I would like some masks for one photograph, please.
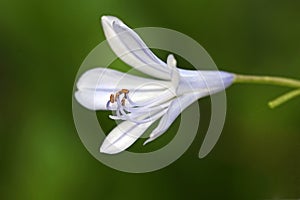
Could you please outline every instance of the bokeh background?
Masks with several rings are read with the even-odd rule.
[[[188,35],[200,43],[210,54],[220,69],[238,73],[262,75],[266,74],[300,78],[300,1],[290,0],[284,1],[272,0],[182,1],[94,0],[85,1],[57,0],[51,1],[23,0],[0,0],[0,75],[1,79],[0,146],[0,199],[191,199],[265,199],[300,198],[300,134],[299,113],[300,99],[295,99],[273,111],[267,107],[267,101],[288,90],[270,86],[248,85],[235,85],[227,90],[228,108],[226,123],[220,139],[211,153],[201,161],[197,156],[203,139],[210,114],[210,102],[208,97],[199,101],[201,109],[201,128],[196,139],[186,153],[178,160],[162,170],[145,174],[130,174],[110,169],[92,157],[82,144],[77,134],[72,117],[72,90],[77,70],[88,53],[98,44],[105,39],[99,21],[100,17],[105,14],[116,15],[125,21],[132,27],[145,27],[150,26],[171,28]]]

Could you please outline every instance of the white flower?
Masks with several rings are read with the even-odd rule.
[[[115,154],[125,150],[135,142],[155,121],[160,119],[159,123],[155,129],[153,130],[145,144],[155,139],[164,133],[183,110],[199,98],[204,97],[223,90],[233,83],[234,74],[218,71],[183,70],[176,67],[176,61],[173,55],[169,55],[166,63],[157,58],[150,50],[137,34],[116,17],[108,16],[102,16],[102,24],[105,35],[110,46],[119,58],[132,67],[154,78],[153,79],[140,77],[105,68],[97,68],[89,70],[82,75],[77,83],[77,89],[75,96],[78,102],[83,106],[91,110],[111,110],[116,114],[109,117],[115,120],[123,120],[118,126],[113,129],[105,139],[100,148],[100,152],[111,154]]]

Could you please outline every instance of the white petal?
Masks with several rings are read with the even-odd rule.
[[[147,129],[151,124],[151,122],[150,122],[143,124],[138,124],[128,121],[124,121],[114,128],[105,139],[102,145],[101,144],[100,152],[110,154],[115,154],[120,152],[124,150],[134,143]]]
[[[111,16],[103,16],[101,19],[104,32],[108,42],[110,46],[119,58],[129,65],[144,73],[160,79],[170,80],[170,72],[165,62],[162,61],[153,54],[152,52],[137,34],[120,20],[118,18]]]
[[[233,83],[234,78],[234,74],[229,73],[220,71],[207,71],[185,70],[179,69],[179,71],[181,78],[179,86],[177,90],[178,95],[179,94],[183,94],[192,92],[197,91],[205,91],[205,90],[209,92],[209,94],[213,94],[218,92],[224,90]]]
[[[117,91],[124,88],[131,90],[138,88],[143,86],[143,90],[162,90],[170,87],[171,83],[168,81],[163,81],[140,77],[110,69],[106,68],[95,68],[85,72],[79,79],[77,83],[77,88],[80,90],[86,89],[91,90],[98,90],[107,91],[105,90],[113,91]]]
[[[114,154],[119,153],[123,151],[133,144],[155,121],[158,118],[162,116],[165,112],[165,110],[159,112],[155,117],[154,115],[154,120],[146,123],[141,124],[137,124],[129,121],[125,121],[121,123],[111,131],[107,137],[105,139],[100,148],[100,152],[110,154]]]
[[[226,72],[216,71],[197,71],[179,70],[181,77],[177,92],[182,95],[177,98],[172,102],[168,111],[165,116],[162,117],[158,126],[153,131],[150,135],[150,137],[144,144],[152,141],[156,138],[163,134],[169,127],[181,112],[192,103],[198,99],[202,97],[210,95],[223,90],[231,84],[234,78],[234,75]]]
[[[171,81],[173,88],[174,92],[176,93],[177,88],[180,81],[180,76],[179,71],[176,66],[177,62],[173,55],[171,54],[170,54],[167,59],[167,64],[171,71]]]
[[[171,83],[166,81],[161,81],[139,77],[109,69],[103,68],[97,68],[86,71],[78,80],[77,85],[78,90],[75,94],[75,97],[80,104],[85,107],[91,110],[107,110],[107,103],[110,98],[110,94],[114,94],[122,89],[128,89],[130,97],[134,102],[139,102],[144,101],[148,99],[153,99],[160,95],[164,94],[167,88],[171,87]],[[116,105],[111,104],[111,109],[116,109]]]
[[[168,67],[172,68],[171,69],[175,67],[176,67],[177,63],[177,62],[173,55],[171,54],[169,55],[168,55],[167,59],[167,63]]]
[[[100,91],[99,91],[80,90],[75,92],[75,97],[78,102],[84,107],[90,110],[107,110],[107,103],[110,98],[110,95],[111,93]],[[110,109],[115,110],[117,105],[113,104],[112,103],[111,107],[113,107]]]
[[[75,97],[78,102],[83,106],[88,109],[93,110],[116,110],[117,106],[117,103],[111,104],[110,103],[110,108],[107,108],[107,103],[110,99],[110,95],[115,93],[113,92],[104,91],[98,90],[79,90],[75,92]],[[129,93],[131,100],[135,103],[139,105],[140,103],[149,102],[149,106],[145,104],[145,107],[151,107],[155,106],[159,103],[163,103],[174,96],[174,94],[170,91],[149,91],[141,89],[139,90],[134,91],[131,93]],[[126,102],[126,106],[128,104],[127,100]]]
[[[164,133],[170,126],[179,115],[182,111],[195,101],[200,98],[207,95],[209,93],[205,92],[201,92],[201,93],[194,94],[192,93],[181,96],[173,100],[167,112],[161,119],[158,125],[152,132],[148,140],[146,140],[144,144],[148,144],[147,143],[152,141]]]

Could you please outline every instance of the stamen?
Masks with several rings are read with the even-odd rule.
[[[116,93],[115,96],[114,101],[118,101],[116,100],[118,99],[120,94],[119,95],[120,91]]]
[[[113,94],[111,94],[110,97],[109,101],[107,102],[106,107],[108,110],[111,110],[110,103],[114,103],[115,101],[115,99]]]
[[[166,109],[170,102],[165,102],[161,100],[161,97],[156,97],[153,99],[148,100],[142,103],[136,103],[131,100],[128,94],[129,94],[129,90],[127,89],[122,89],[114,94],[110,94],[110,98],[107,104],[107,108],[110,108],[110,104],[117,103],[117,107],[115,115],[110,115],[110,118],[116,120],[127,120],[138,124],[145,123],[152,121],[155,117],[156,113]],[[126,106],[126,100],[128,100],[128,106]]]
[[[122,89],[121,92],[125,94],[128,94],[129,92],[129,90],[127,89]]]
[[[113,103],[115,102],[114,95],[112,93],[110,96],[110,102]]]
[[[121,105],[124,106],[125,106],[125,97],[123,97],[121,101]]]
[[[120,112],[120,111],[119,107],[116,111],[117,117],[121,118],[119,119],[124,119],[124,116],[123,118]]]
[[[106,107],[109,111],[111,107],[110,106],[110,102],[112,101],[109,100],[106,105]]]

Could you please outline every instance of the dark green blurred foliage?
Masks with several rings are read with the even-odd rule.
[[[90,155],[80,141],[73,123],[71,105],[73,84],[76,73],[85,56],[100,42],[105,39],[99,21],[103,14],[117,15],[132,27],[140,27],[153,26],[174,29],[190,36],[200,43],[210,54],[220,69],[239,73],[276,75],[300,78],[300,1],[243,0],[217,1],[202,0],[198,1],[119,1],[115,0],[105,1],[74,1],[0,0],[0,68],[1,106],[0,121],[1,133],[0,154],[1,164],[0,199],[182,199],[188,197],[198,199],[241,199],[300,198],[300,151],[299,98],[271,111],[267,106],[267,101],[287,90],[266,86],[238,85],[227,89],[228,105],[227,119],[221,138],[211,153],[205,158],[201,160],[197,157],[207,126],[210,113],[209,97],[199,101],[202,110],[199,134],[191,147],[180,159],[166,168],[156,172],[145,174],[129,174],[116,171],[101,164]],[[139,146],[133,146],[132,150],[138,150]],[[162,139],[161,143],[169,141]]]

